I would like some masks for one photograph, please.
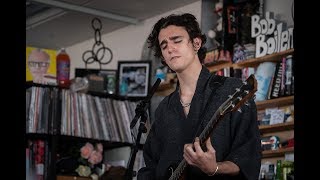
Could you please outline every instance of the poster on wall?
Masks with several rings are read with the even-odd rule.
[[[57,85],[56,76],[56,56],[57,52],[56,50],[40,48],[27,46],[26,49],[26,80],[27,82],[31,82],[39,84],[56,85]]]

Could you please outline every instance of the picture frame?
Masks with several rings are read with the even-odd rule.
[[[117,71],[118,70],[108,69],[92,69],[80,68],[76,68],[75,71],[75,77],[87,77],[89,82],[89,87],[88,91],[93,92],[105,93],[110,94],[116,94]]]
[[[30,82],[38,84],[53,85],[57,85],[56,74],[56,60],[57,52],[56,50],[43,48],[38,47],[26,46],[26,82]]]
[[[151,62],[150,60],[138,61],[123,61],[119,60],[118,63],[117,87],[117,94],[121,96],[134,97],[145,97],[148,95],[150,79],[151,69]]]

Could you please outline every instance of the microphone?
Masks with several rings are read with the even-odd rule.
[[[136,112],[135,116],[130,125],[131,130],[135,125],[137,121],[140,117],[142,114],[142,113],[146,112],[147,107],[147,103],[148,104],[159,85],[161,81],[160,77],[159,79],[158,77],[156,81],[154,84],[148,94],[147,97],[138,104],[136,109],[135,112]]]

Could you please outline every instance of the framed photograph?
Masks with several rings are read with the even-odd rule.
[[[118,66],[117,87],[117,94],[121,96],[134,97],[145,97],[148,95],[150,79],[151,69],[151,61],[118,61]]]
[[[75,69],[75,77],[87,77],[89,81],[89,91],[94,92],[98,92],[110,94],[115,94],[116,92],[116,80],[117,72],[116,70],[104,69],[92,69],[79,68]]]
[[[39,84],[42,84],[57,85],[56,76],[56,57],[57,53],[56,50],[50,49],[40,48],[36,47],[26,46],[26,82],[31,82]]]

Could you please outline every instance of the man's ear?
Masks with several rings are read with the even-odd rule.
[[[200,48],[202,44],[202,41],[200,37],[197,37],[193,39],[193,45],[195,50],[198,51]]]

